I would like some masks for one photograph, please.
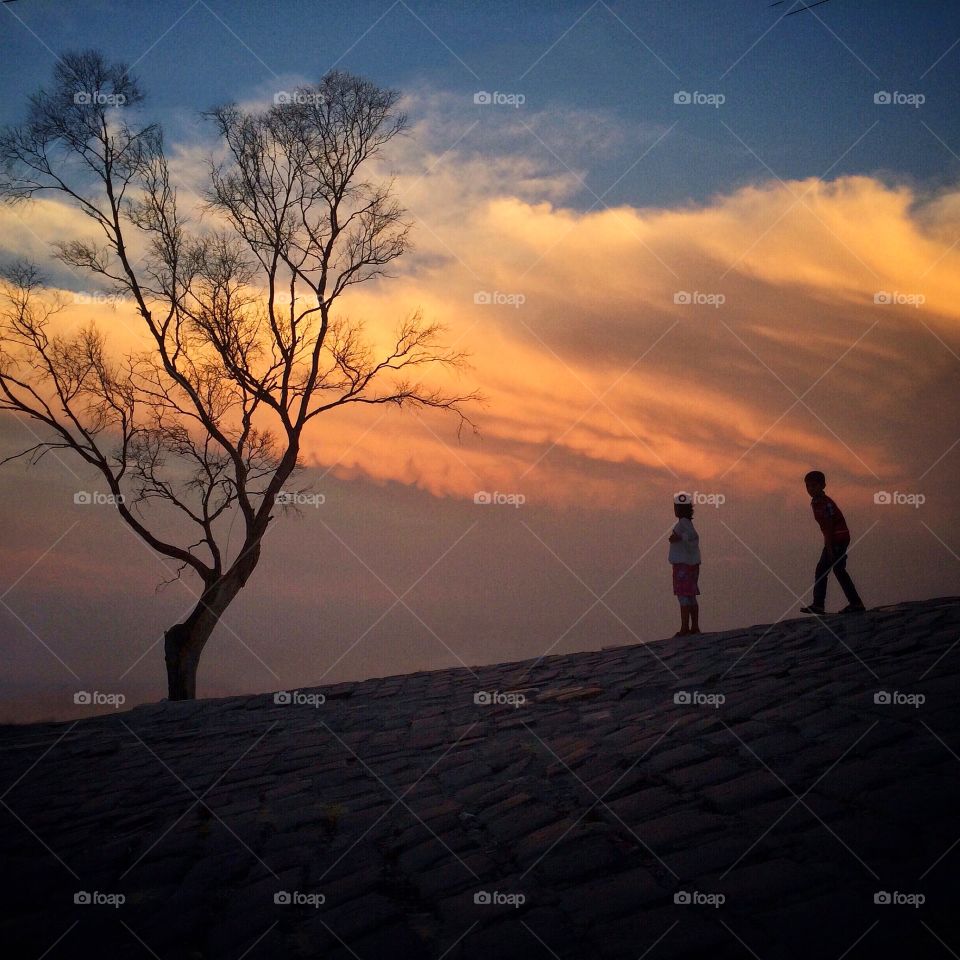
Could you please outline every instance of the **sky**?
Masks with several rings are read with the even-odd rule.
[[[853,530],[850,569],[868,606],[959,592],[960,512],[956,490],[960,325],[960,13],[949,4],[838,0],[786,17],[799,4],[725,0],[644,3],[167,3],[19,0],[0,9],[0,123],[17,123],[61,52],[94,47],[131,65],[149,94],[139,112],[161,123],[186,208],[204,188],[205,158],[218,148],[201,111],[231,100],[254,108],[337,67],[399,91],[410,127],[377,164],[410,214],[414,245],[386,280],[356,288],[344,306],[378,337],[415,309],[447,326],[447,343],[472,355],[457,384],[485,395],[470,413],[480,432],[460,435],[451,416],[363,409],[330,416],[305,438],[306,475],[325,502],[273,524],[260,566],[204,651],[200,695],[215,696],[540,656],[662,638],[677,629],[666,544],[675,490],[695,490],[703,556],[701,618],[704,629],[726,629],[791,617],[806,601],[820,542],[801,477],[820,467]],[[121,693],[128,704],[163,696],[162,631],[189,610],[198,588],[189,578],[157,590],[171,570],[107,508],[73,503],[77,490],[99,490],[96,478],[65,454],[27,470],[21,460],[0,467],[2,721],[72,716],[77,690]],[[70,302],[65,330],[95,319],[118,352],[140,335],[130,303],[97,300],[97,284],[50,261],[50,241],[89,233],[89,223],[54,197],[25,208],[0,208],[0,259],[34,257]],[[31,427],[7,414],[0,415],[0,457],[31,444]],[[509,503],[477,504],[480,491],[506,493]],[[841,605],[835,582],[827,604]]]

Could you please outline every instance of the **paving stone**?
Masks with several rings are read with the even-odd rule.
[[[699,785],[717,785],[731,780],[744,773],[744,763],[737,758],[728,756],[717,757],[672,771],[665,771],[663,775],[668,782],[675,787],[687,790],[696,790]]]
[[[642,840],[660,854],[667,851],[688,847],[702,835],[727,829],[731,823],[728,819],[693,807],[689,807],[649,820],[636,826],[635,830]]]
[[[450,858],[445,862],[437,863],[429,870],[416,875],[413,880],[422,898],[434,902],[442,895],[461,890],[475,890],[484,879],[493,875],[495,868],[495,862],[483,852],[465,852],[457,858]]]
[[[672,771],[710,759],[710,754],[706,749],[694,743],[688,743],[672,747],[656,752],[642,761],[643,769],[650,773],[661,773],[665,771]]]
[[[678,806],[682,801],[682,795],[676,791],[665,787],[648,787],[624,795],[609,801],[605,800],[599,812],[605,817],[604,808],[609,808],[615,815],[614,819],[623,821],[635,827],[656,815]]]
[[[764,801],[790,795],[788,790],[775,773],[765,769],[744,774],[725,783],[703,789],[700,793],[708,802],[723,812],[733,812],[748,806],[754,806]]]
[[[528,835],[556,821],[558,817],[557,812],[550,806],[531,801],[529,799],[524,805],[517,807],[490,821],[487,826],[490,836],[500,843],[506,843]]]

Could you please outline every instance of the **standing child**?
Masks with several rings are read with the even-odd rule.
[[[676,637],[699,633],[698,579],[701,559],[698,534],[692,522],[693,513],[692,496],[686,493],[677,493],[674,497],[674,513],[678,520],[669,538],[670,545],[668,558],[673,570],[673,591],[679,600],[681,619],[681,628]]]
[[[839,612],[846,613],[862,612],[865,608],[850,576],[846,571],[846,555],[850,540],[850,534],[843,515],[836,503],[824,493],[826,480],[822,471],[809,471],[804,478],[807,491],[810,496],[814,516],[822,531],[824,538],[824,546],[816,568],[812,604],[801,608],[801,612],[824,616],[828,577],[832,569],[846,597],[848,605]]]

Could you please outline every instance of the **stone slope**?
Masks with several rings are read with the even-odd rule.
[[[149,706],[80,722],[0,728],[1,848],[8,886],[0,931],[11,957],[119,957],[544,958],[819,957],[938,956],[960,953],[955,906],[960,887],[960,715],[956,707],[960,597],[878,608],[861,616],[803,620],[518,663],[422,673],[300,691],[285,704],[271,695]]]

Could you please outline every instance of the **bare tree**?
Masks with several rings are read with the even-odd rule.
[[[33,95],[25,124],[0,133],[0,193],[8,202],[27,202],[44,191],[64,196],[99,227],[103,241],[68,240],[55,245],[55,257],[75,270],[87,272],[133,302],[150,348],[119,358],[110,356],[103,333],[93,324],[72,337],[55,334],[51,325],[64,304],[46,297],[38,268],[23,262],[6,269],[0,352],[0,409],[26,415],[46,428],[47,438],[14,456],[36,461],[55,449],[69,450],[100,471],[116,501],[120,517],[152,548],[200,578],[200,598],[191,613],[164,633],[169,698],[193,699],[200,656],[219,619],[255,570],[268,526],[287,495],[286,485],[297,468],[303,430],[315,417],[348,404],[386,404],[453,411],[460,427],[469,422],[462,406],[478,396],[450,394],[414,379],[422,366],[461,367],[465,355],[441,347],[442,327],[413,314],[402,321],[390,346],[377,355],[359,324],[333,312],[349,286],[382,277],[409,244],[403,209],[391,196],[392,185],[366,182],[364,168],[405,125],[395,110],[398,94],[337,71],[258,112],[229,105],[209,113],[226,149],[224,163],[211,162],[208,201],[222,227],[201,231],[181,216],[157,125],[134,126],[129,116],[144,94],[124,65],[107,63],[97,51],[64,55],[55,70],[52,86]],[[154,532],[166,512],[174,511],[190,534],[177,543]],[[228,553],[225,520],[242,519],[242,544]]]

